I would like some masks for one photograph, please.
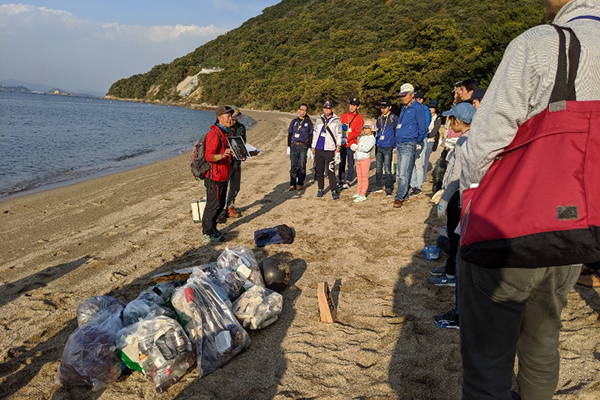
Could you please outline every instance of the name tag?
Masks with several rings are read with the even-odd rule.
[[[322,132],[321,135],[321,137],[326,137],[326,133],[324,132]]]
[[[385,140],[385,136],[383,134],[381,137],[380,135],[380,140],[383,140],[381,141]]]
[[[348,130],[349,133],[353,131],[352,130],[350,127]]]
[[[295,138],[299,138],[300,136],[297,132],[294,136]]]
[[[397,129],[401,129],[402,124],[398,124],[396,128]]]

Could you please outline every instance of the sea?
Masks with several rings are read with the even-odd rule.
[[[15,196],[65,185],[134,168],[170,158],[192,150],[195,142],[200,136],[208,131],[215,118],[214,112],[140,102],[125,102],[85,96],[64,96],[27,93],[0,92],[0,201]],[[245,116],[241,120],[248,128],[254,121]]]

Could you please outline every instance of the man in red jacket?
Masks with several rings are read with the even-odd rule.
[[[224,241],[224,236],[216,229],[217,219],[219,215],[225,207],[229,174],[231,167],[231,157],[233,153],[229,146],[227,139],[227,135],[231,127],[234,123],[232,116],[234,110],[228,106],[219,106],[215,112],[217,119],[215,123],[207,134],[205,144],[205,157],[207,162],[211,163],[211,168],[205,177],[204,182],[206,189],[206,206],[202,217],[203,243],[220,242]]]

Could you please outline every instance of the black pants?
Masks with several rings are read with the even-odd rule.
[[[331,164],[334,161],[335,151],[315,150],[316,175],[319,189],[324,189],[324,176],[325,172],[327,172],[329,183],[330,188],[333,192],[336,188],[335,164]],[[330,168],[331,165],[334,168]]]
[[[205,177],[204,182],[206,189],[206,196],[207,194],[206,204],[202,219],[202,224],[203,234],[214,234],[216,231],[217,219],[219,215],[224,208],[225,207],[228,183],[227,181],[223,182],[218,182]]]
[[[446,264],[446,268],[445,270],[447,275],[456,275],[456,258],[459,246],[460,239],[460,235],[454,233],[455,230],[460,220],[460,198],[459,191],[457,191],[450,200],[447,207],[447,222],[448,236],[450,240],[450,252]]]
[[[436,193],[438,191],[442,188],[443,180],[444,175],[447,167],[447,163],[446,159],[448,152],[445,148],[441,154],[432,173],[433,181],[432,193]]]

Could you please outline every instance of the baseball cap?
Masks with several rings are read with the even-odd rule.
[[[351,98],[350,100],[350,104],[356,105],[359,106],[360,104],[360,102],[358,98]]]
[[[379,104],[379,108],[388,107],[392,106],[391,102],[390,100],[386,98],[387,99],[382,99]]]
[[[324,102],[322,107],[325,108],[334,108],[334,104],[332,100],[328,100]]]
[[[420,98],[424,98],[424,94],[421,92],[415,92],[415,98],[419,99]]]
[[[443,112],[442,115],[446,117],[452,116],[465,123],[470,124],[476,111],[475,107],[469,103],[463,102],[456,105],[450,110]]]
[[[224,105],[220,105],[215,111],[215,113],[217,118],[222,115],[229,113],[229,114],[233,114],[234,112],[234,111],[230,106]]]
[[[473,100],[478,99],[482,99],[484,96],[486,91],[483,89],[475,89],[473,92],[472,97],[465,101],[471,103],[472,103]]]
[[[406,95],[410,92],[414,92],[414,87],[413,85],[409,83],[406,83],[402,85],[400,91],[399,96],[402,97]]]
[[[233,110],[232,117],[234,120],[238,120],[242,117],[242,113],[240,112],[238,107],[236,106],[230,105],[229,107]]]

